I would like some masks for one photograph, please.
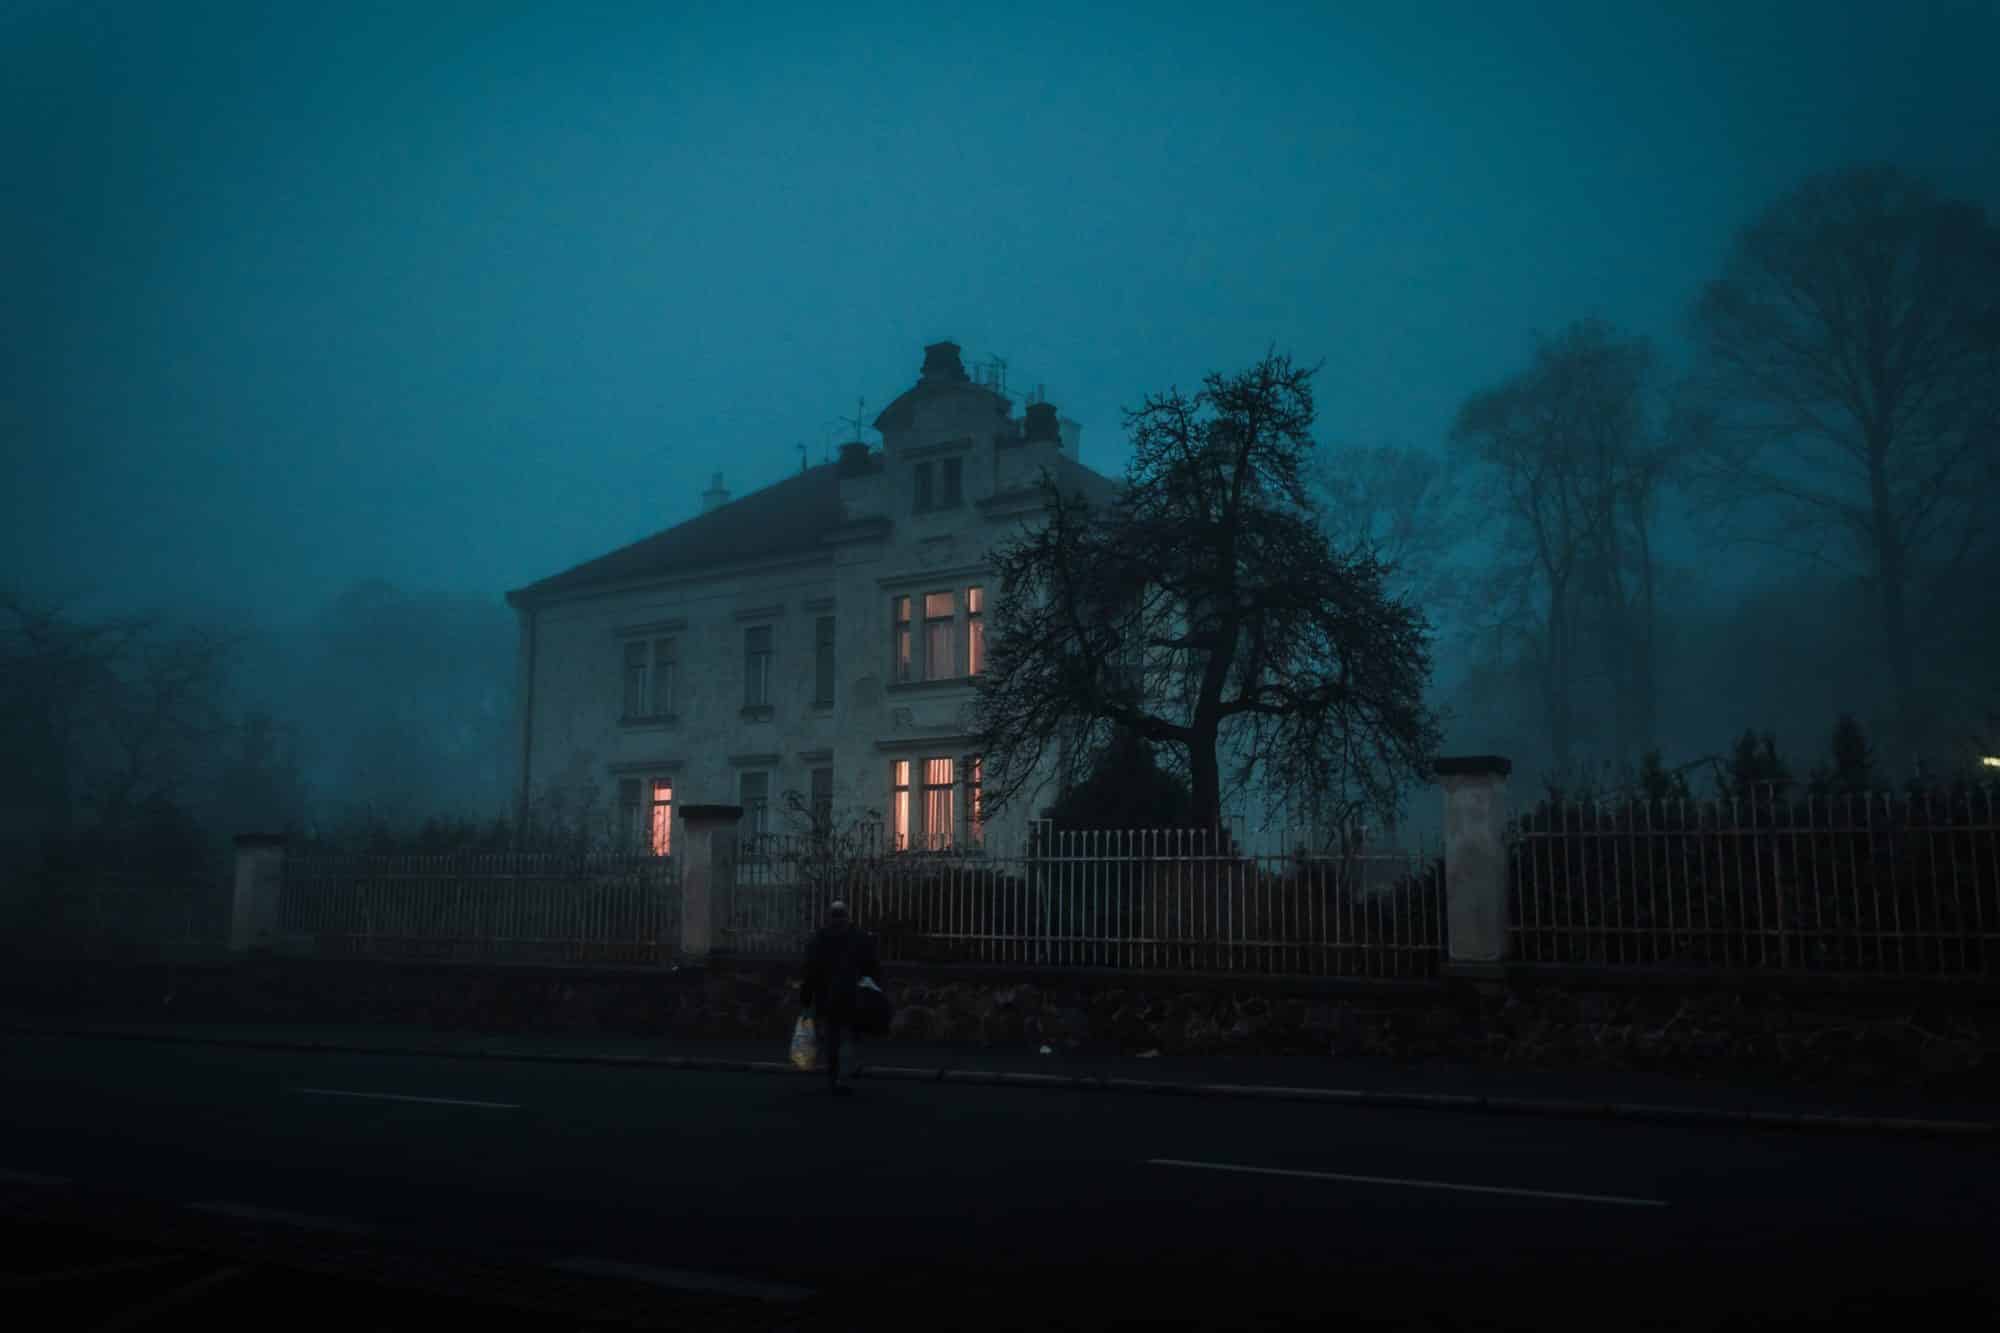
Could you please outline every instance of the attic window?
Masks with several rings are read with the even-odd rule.
[[[953,457],[942,460],[942,495],[939,507],[952,508],[962,505],[963,458]]]
[[[934,504],[932,465],[928,460],[914,464],[915,484],[915,511],[922,512],[930,510]]]

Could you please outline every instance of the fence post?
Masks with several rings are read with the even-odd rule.
[[[260,948],[269,948],[277,931],[279,901],[287,839],[283,834],[239,834],[234,837],[235,859],[229,952],[239,955]]]
[[[1433,766],[1444,792],[1444,831],[1447,968],[1460,973],[1498,970],[1508,955],[1507,862],[1504,832],[1506,813],[1506,780],[1511,771],[1511,760],[1497,756],[1438,757]]]
[[[684,832],[681,875],[681,933],[679,962],[702,963],[726,948],[725,937],[730,925],[736,884],[738,827],[744,808],[738,805],[686,805],[680,812]]]

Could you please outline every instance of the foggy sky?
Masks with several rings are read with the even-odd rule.
[[[1532,333],[1592,315],[1657,338],[1675,360],[1687,304],[1746,217],[1811,170],[1888,159],[1992,205],[2000,175],[2000,97],[1988,87],[2000,21],[1995,3],[1472,4],[1111,6],[851,6],[183,4],[13,4],[0,11],[0,217],[7,267],[0,419],[8,523],[0,524],[0,570],[88,609],[180,606],[298,620],[362,576],[489,599],[692,515],[714,470],[737,495],[819,459],[861,397],[872,414],[915,379],[925,342],[954,337],[974,360],[997,354],[1083,425],[1083,460],[1116,476],[1128,457],[1118,412],[1145,393],[1247,365],[1269,345],[1318,361],[1322,440],[1437,446],[1462,398],[1525,365]]]

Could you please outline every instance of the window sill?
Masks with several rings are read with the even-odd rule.
[[[889,683],[884,690],[889,693],[916,693],[945,691],[971,685],[979,679],[975,674],[927,680]]]
[[[744,720],[755,721],[770,721],[774,716],[774,705],[746,705],[740,709],[740,715]]]
[[[622,717],[617,721],[620,729],[637,730],[662,730],[678,726],[679,720],[677,713],[634,717]]]
[[[818,717],[830,717],[834,712],[835,707],[832,701],[814,701],[809,706],[810,715]]]

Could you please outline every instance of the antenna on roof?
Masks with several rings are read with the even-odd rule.
[[[851,430],[850,441],[861,441],[861,433],[865,426],[865,399],[857,397],[857,407],[856,414],[850,418],[837,418],[844,424],[849,426]]]

